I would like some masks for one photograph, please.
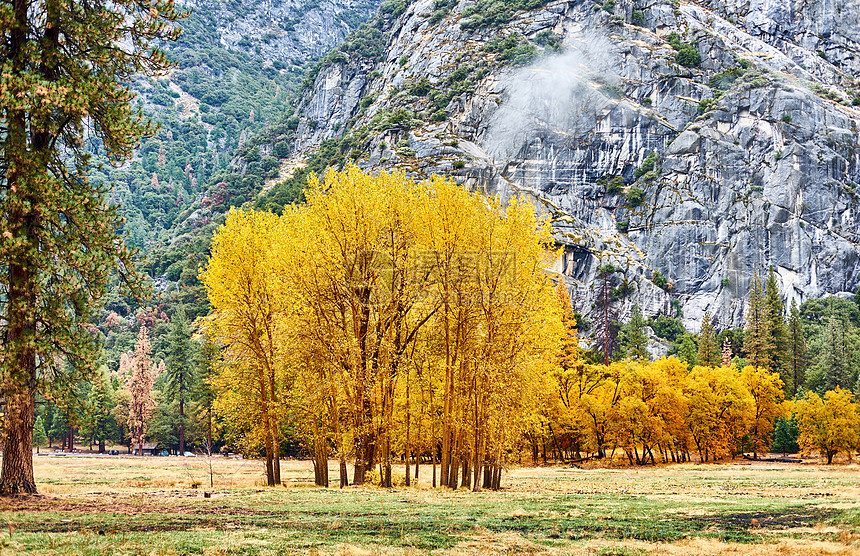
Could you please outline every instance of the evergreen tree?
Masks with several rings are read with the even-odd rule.
[[[65,413],[57,407],[53,414],[53,418],[48,431],[48,435],[53,439],[60,441],[61,447],[65,447],[65,444],[64,440],[69,431],[67,419]]]
[[[698,338],[698,355],[699,365],[710,367],[715,367],[721,364],[721,355],[720,350],[714,330],[712,319],[709,312],[705,312]]]
[[[172,320],[170,332],[168,337],[167,370],[167,401],[178,400],[178,405],[179,451],[180,455],[185,453],[185,433],[186,426],[185,407],[189,394],[193,388],[195,376],[194,353],[190,329],[188,325],[183,307],[180,305],[177,309]]]
[[[213,443],[212,428],[212,409],[216,396],[211,381],[217,376],[218,366],[221,356],[220,349],[213,335],[207,331],[204,336],[203,343],[200,348],[200,354],[198,360],[198,387],[197,394],[200,407],[206,411],[206,420],[207,426],[206,439],[207,453],[211,456]]]
[[[0,11],[0,63],[3,73],[0,88],[0,210],[0,289],[3,293],[0,316],[3,327],[3,349],[0,353],[0,397],[6,400],[0,495],[7,496],[36,492],[32,456],[32,438],[37,390],[47,398],[57,398],[68,384],[75,384],[82,375],[93,376],[98,352],[96,339],[88,328],[101,303],[113,268],[119,266],[127,275],[134,259],[118,236],[119,218],[117,207],[108,207],[109,185],[97,186],[87,178],[91,162],[89,150],[95,143],[111,162],[128,158],[143,135],[153,129],[144,122],[139,109],[132,109],[129,83],[139,75],[156,73],[169,65],[163,53],[150,46],[151,41],[176,38],[179,31],[170,24],[182,15],[175,11],[172,0],[95,0],[85,3],[54,0],[8,0]]]
[[[686,332],[678,337],[674,343],[673,353],[682,361],[686,363],[690,369],[699,364],[698,351],[697,336]]]
[[[779,374],[785,385],[789,384],[791,380],[788,362],[788,333],[785,322],[785,308],[780,294],[775,271],[772,265],[768,273],[765,288],[765,312],[767,323],[767,327],[770,333],[770,340],[767,345],[768,356],[771,362],[771,370]]]
[[[788,366],[790,377],[785,381],[787,390],[792,398],[796,396],[799,389],[803,387],[806,381],[806,371],[808,364],[808,351],[800,315],[795,300],[792,300],[789,321],[787,329],[788,335]]]
[[[39,453],[39,447],[47,445],[48,441],[43,421],[41,416],[38,416],[35,421],[33,433],[33,443],[37,449],[37,453]]]
[[[826,349],[824,353],[824,370],[827,376],[826,389],[831,390],[838,388],[849,390],[854,386],[851,376],[851,372],[845,347],[845,325],[837,319],[835,315],[831,315],[826,330]]]
[[[105,441],[110,438],[114,428],[114,421],[111,414],[112,401],[106,377],[102,376],[95,380],[87,400],[88,410],[88,431],[91,441],[99,444],[99,453],[104,453],[105,449]]]
[[[744,343],[747,361],[753,366],[770,369],[772,363],[770,356],[772,349],[772,337],[769,325],[769,311],[767,307],[765,294],[757,272],[755,271],[751,285],[748,302]]]
[[[771,450],[776,453],[796,453],[800,451],[798,443],[798,439],[800,432],[794,414],[789,418],[778,418],[775,424],[773,439],[773,444]]]
[[[638,305],[634,305],[630,321],[624,326],[621,332],[621,348],[619,351],[625,356],[635,360],[649,360],[649,355],[647,349],[648,339],[644,331],[646,322]]]

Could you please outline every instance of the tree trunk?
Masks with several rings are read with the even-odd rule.
[[[184,456],[185,450],[185,434],[184,401],[184,377],[182,372],[180,372],[179,397],[179,416],[180,420],[179,437],[179,450],[180,456]]]
[[[406,435],[405,458],[405,486],[411,486],[411,464],[410,459],[411,455],[410,416],[410,381],[407,375],[406,382]]]
[[[37,492],[33,473],[32,430],[35,419],[34,411],[35,407],[35,390],[29,388],[24,391],[15,393],[7,398],[6,412],[4,426],[5,438],[2,462],[2,471],[0,471],[0,496],[12,496],[20,494],[33,494]]]
[[[264,441],[266,464],[267,486],[275,486],[275,481],[273,463],[272,435],[269,411],[268,394],[264,372],[262,369],[258,369],[258,374],[264,431]]]

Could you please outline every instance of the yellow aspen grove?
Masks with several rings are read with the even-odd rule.
[[[514,199],[505,206],[436,176],[419,184],[400,173],[369,175],[354,167],[342,172],[328,171],[322,180],[311,176],[306,205],[287,209],[282,216],[233,211],[216,236],[209,265],[200,277],[208,289],[228,361],[219,381],[221,411],[246,413],[242,419],[250,428],[259,421],[266,450],[276,441],[280,416],[289,415],[313,456],[317,484],[328,485],[327,453],[332,442],[340,460],[342,486],[347,485],[346,457],[354,457],[353,483],[361,484],[378,463],[382,486],[392,485],[392,463],[416,450],[416,467],[422,456],[430,455],[435,475],[436,453],[443,455],[439,485],[498,488],[502,466],[539,405],[536,400],[557,357],[562,333],[560,311],[547,270],[555,256],[549,225],[539,220],[533,207]],[[235,391],[228,391],[230,382],[243,385]]]
[[[277,244],[279,217],[269,213],[245,212],[232,209],[226,222],[215,234],[209,264],[200,277],[206,288],[215,313],[218,333],[226,348],[225,361],[231,364],[233,382],[240,382],[253,403],[234,405],[235,410],[257,412],[254,427],[262,429],[254,434],[262,440],[265,449],[267,481],[269,485],[280,484],[279,453],[280,438],[279,417],[282,413],[277,385],[277,375],[281,365],[284,332],[282,315],[286,314],[289,301],[283,290],[284,261],[279,257]]]

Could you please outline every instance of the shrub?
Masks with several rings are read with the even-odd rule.
[[[535,43],[552,51],[559,51],[561,48],[561,38],[552,31],[548,29],[545,29],[537,34],[535,38]]]
[[[694,45],[681,41],[680,37],[677,32],[673,32],[666,36],[667,42],[677,51],[676,60],[680,65],[687,67],[698,67],[701,63],[701,58],[700,54]]]
[[[650,152],[643,162],[642,166],[638,168],[634,172],[634,177],[637,179],[641,177],[645,174],[654,170],[655,165],[657,158],[657,154],[654,152]]]
[[[627,203],[629,206],[634,208],[642,205],[644,201],[644,192],[641,188],[637,187],[632,187],[627,193]]]
[[[499,37],[487,44],[484,48],[485,51],[494,52],[498,54],[498,60],[516,66],[528,65],[537,55],[537,51],[536,47],[528,42],[525,38],[520,35],[513,34],[506,37]]]
[[[602,7],[606,12],[611,14],[614,13],[615,5],[616,5],[615,0],[606,0],[603,5]]]
[[[420,97],[425,97],[431,92],[432,88],[431,84],[427,78],[422,78],[419,82],[413,85],[409,90],[409,94]]]
[[[607,184],[607,193],[613,195],[621,193],[623,190],[624,185],[624,181],[622,176],[615,176],[609,180]]]
[[[458,160],[453,163],[453,168],[457,170],[459,170],[465,168],[465,162],[461,161]]]
[[[466,8],[463,12],[463,20],[460,25],[465,29],[471,29],[503,26],[510,22],[518,11],[533,10],[545,6],[551,0],[479,0],[476,4]]]
[[[623,90],[619,86],[613,85],[602,85],[599,89],[599,91],[608,97],[618,99],[623,98],[625,95]]]
[[[617,230],[622,233],[626,234],[628,232],[629,226],[629,222],[627,221],[618,221],[616,224]]]
[[[643,27],[645,24],[645,20],[644,13],[640,10],[635,10],[632,12],[631,23],[636,26]]]
[[[792,121],[792,116],[789,114],[784,114],[782,118],[782,121],[786,123],[791,123]]]
[[[656,286],[666,291],[668,287],[668,279],[659,271],[654,271],[651,280]]]
[[[448,113],[446,109],[441,109],[434,112],[431,116],[431,121],[436,122],[440,122],[445,121],[448,117]]]
[[[688,44],[684,44],[681,49],[678,50],[676,57],[676,61],[681,65],[689,68],[698,67],[701,63],[701,56],[697,49],[692,45]]]
[[[660,315],[655,318],[650,319],[648,324],[652,329],[656,336],[674,343],[676,338],[686,333],[686,329],[680,320],[663,315]]]

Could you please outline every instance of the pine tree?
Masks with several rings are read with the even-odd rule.
[[[35,421],[33,433],[33,443],[37,449],[37,453],[39,453],[39,448],[42,446],[47,445],[48,441],[43,421],[41,416],[38,416]]]
[[[824,367],[827,378],[826,383],[828,391],[837,388],[849,390],[855,385],[850,382],[851,371],[846,352],[844,323],[837,319],[836,314],[831,314],[825,334],[826,350],[824,358]]]
[[[790,313],[789,321],[787,330],[788,334],[788,365],[790,376],[786,384],[792,398],[796,397],[799,388],[804,386],[806,379],[806,372],[809,362],[807,345],[805,339],[805,335],[796,302],[793,298]]]
[[[800,449],[798,443],[798,439],[800,432],[796,421],[793,415],[789,418],[779,418],[776,420],[773,437],[772,451],[776,453],[797,453]]]
[[[59,440],[65,438],[68,433],[68,425],[67,418],[64,412],[58,408],[55,409],[48,433],[51,438]],[[64,442],[60,443],[64,446]]]
[[[648,339],[644,331],[646,322],[638,305],[634,305],[630,321],[624,327],[622,331],[623,338],[621,344],[621,348],[628,358],[648,361],[649,355],[647,349]]]
[[[746,319],[746,333],[744,341],[744,348],[747,355],[746,359],[753,366],[770,369],[772,363],[770,357],[772,342],[772,337],[769,327],[768,309],[762,285],[757,272],[754,274],[749,295]]]
[[[168,341],[169,345],[168,349],[166,370],[167,374],[168,400],[178,400],[179,408],[179,449],[181,455],[185,453],[185,430],[186,426],[185,407],[189,394],[193,388],[195,376],[194,353],[191,337],[191,332],[186,319],[184,308],[180,305],[177,309],[172,320]]]
[[[722,358],[721,362],[723,367],[728,367],[732,364],[733,354],[732,349],[730,341],[726,338],[722,345]]]
[[[212,409],[216,396],[211,382],[217,375],[219,362],[221,355],[219,346],[213,334],[207,331],[200,349],[198,361],[198,383],[197,394],[200,405],[206,411],[207,429],[206,439],[207,453],[211,456],[213,443],[212,430]]]
[[[93,384],[88,397],[88,413],[89,421],[88,425],[91,440],[99,444],[99,453],[104,453],[105,449],[105,442],[110,435],[112,426],[112,419],[110,411],[111,407],[111,395],[107,381],[107,378],[103,376],[98,378]]]
[[[0,208],[0,287],[5,301],[0,305],[0,322],[4,323],[4,343],[0,358],[0,395],[6,402],[0,496],[36,492],[32,461],[32,436],[36,390],[53,400],[66,385],[76,383],[81,375],[93,376],[98,359],[96,341],[88,327],[99,309],[113,268],[133,269],[133,258],[117,234],[120,219],[117,208],[106,204],[110,185],[95,185],[86,178],[92,162],[87,148],[97,141],[111,161],[128,158],[143,135],[152,130],[130,103],[133,97],[129,84],[140,74],[152,74],[169,66],[163,53],[150,46],[151,41],[173,39],[179,34],[170,24],[182,15],[174,10],[172,0],[94,0],[85,4],[55,0],[7,0],[0,11],[0,60],[3,68],[0,89]]]
[[[771,362],[771,370],[779,374],[784,384],[788,385],[791,380],[788,364],[788,333],[785,322],[785,308],[780,294],[775,271],[772,265],[768,273],[765,288],[765,311],[768,329],[770,333],[771,339],[767,347],[768,355]]]
[[[698,338],[698,358],[700,366],[715,367],[720,364],[720,351],[713,326],[713,322],[709,312],[705,312]]]

